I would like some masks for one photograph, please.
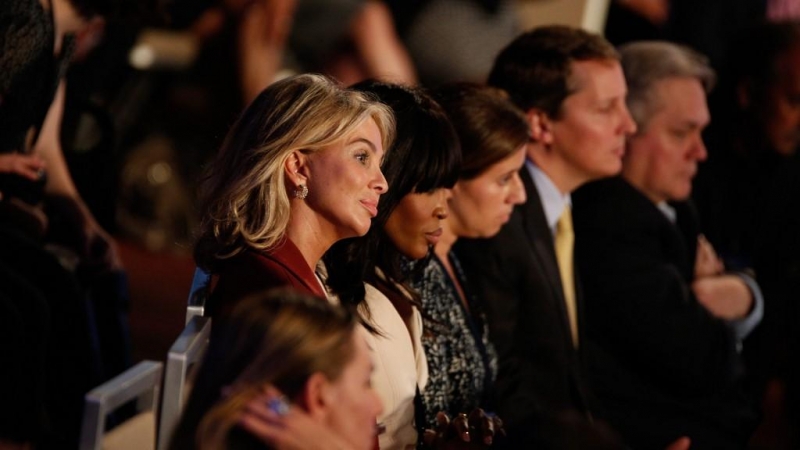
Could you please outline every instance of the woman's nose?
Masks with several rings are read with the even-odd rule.
[[[509,203],[516,205],[525,203],[527,197],[523,183],[518,174],[514,174],[511,187],[511,192],[509,196]]]
[[[373,189],[381,195],[387,192],[389,187],[386,179],[383,173],[378,169],[376,178],[373,185]]]

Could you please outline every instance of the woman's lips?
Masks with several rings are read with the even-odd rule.
[[[362,200],[361,203],[370,213],[371,217],[376,217],[378,212],[377,206],[378,204],[377,202],[365,200]]]
[[[442,234],[442,228],[440,228],[432,232],[426,233],[425,232],[425,237],[429,244],[435,246],[439,241]]]

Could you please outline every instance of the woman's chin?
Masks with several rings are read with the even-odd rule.
[[[365,236],[369,232],[370,228],[371,222],[367,222],[366,224],[360,224],[354,227],[351,227],[346,231],[339,236],[339,240],[343,239],[359,237]]]

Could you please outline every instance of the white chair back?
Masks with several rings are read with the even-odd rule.
[[[207,348],[211,329],[211,319],[203,316],[195,316],[190,318],[188,324],[169,350],[166,363],[159,429],[158,446],[159,450],[165,450],[169,444],[169,441],[183,409],[189,391],[187,381],[191,374],[193,369],[202,358]]]
[[[155,361],[142,361],[116,377],[91,390],[86,394],[80,443],[80,450],[125,450],[129,449],[154,450],[156,445],[156,412],[159,396],[163,364]],[[137,415],[105,433],[106,416],[133,399],[137,399]]]

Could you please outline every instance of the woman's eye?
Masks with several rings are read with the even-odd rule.
[[[507,185],[512,179],[513,178],[513,174],[508,174],[500,179],[499,182],[500,185],[503,186]]]
[[[369,156],[368,154],[364,152],[365,153],[360,153],[356,155],[356,158],[360,163],[365,164],[366,164],[369,158]]]

